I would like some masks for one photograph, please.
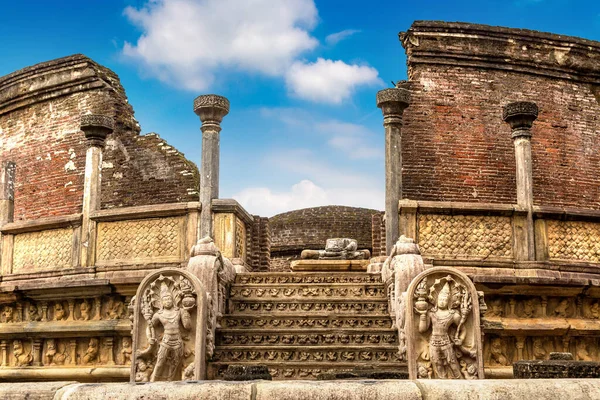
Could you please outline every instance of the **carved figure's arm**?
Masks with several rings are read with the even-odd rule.
[[[160,324],[160,319],[158,313],[155,313],[150,320],[148,324],[149,332],[149,341],[153,343],[156,339],[155,331],[155,327],[159,322]]]
[[[185,309],[181,308],[183,309],[180,309],[181,315],[181,320],[183,327],[187,330],[191,329],[192,324],[191,317],[190,313]]]
[[[419,332],[422,333],[426,332],[429,328],[431,321],[431,319],[427,312],[420,314],[419,325]]]

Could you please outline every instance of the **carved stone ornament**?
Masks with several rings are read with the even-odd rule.
[[[134,300],[133,343],[130,382],[177,381],[182,380],[184,376],[188,379],[205,379],[205,351],[207,304],[205,290],[199,279],[187,271],[171,268],[165,268],[156,271],[146,277],[139,286]]]
[[[445,267],[437,267],[425,270],[412,281],[408,289],[406,299],[406,327],[408,367],[410,379],[484,379],[478,293],[473,284],[465,274],[453,268]]]

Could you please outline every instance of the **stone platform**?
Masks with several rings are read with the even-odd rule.
[[[75,382],[6,383],[0,385],[0,398],[15,400],[35,399],[78,400],[122,399],[189,400],[195,399],[216,400],[224,399],[233,400],[270,400],[275,399],[298,400],[390,400],[483,399],[521,400],[526,399],[546,400],[551,399],[587,400],[600,398],[600,380],[590,379],[516,380],[488,380],[476,381],[454,380],[389,380],[337,381],[333,382],[299,381],[274,382],[266,381],[237,382],[207,381],[164,383],[130,384],[126,383],[82,384]]]
[[[322,259],[318,260],[300,260],[292,261],[291,264],[290,269],[295,272],[333,272],[356,271],[366,271],[369,264],[369,260],[327,260]]]

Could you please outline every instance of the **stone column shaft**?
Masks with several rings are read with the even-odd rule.
[[[401,170],[402,166],[401,145],[401,139],[402,117],[404,110],[409,104],[409,91],[403,88],[383,89],[377,93],[377,105],[382,111],[384,119],[385,139],[385,163],[386,185],[385,191],[386,235],[386,255],[390,252],[394,242],[399,238],[398,211],[398,204],[402,196],[402,179]]]
[[[532,166],[531,141],[531,128],[538,115],[538,109],[536,104],[531,102],[514,102],[505,106],[503,110],[503,120],[509,124],[511,128],[515,152],[516,170],[516,177],[517,205],[527,211],[527,221],[525,225],[526,232],[524,245],[526,248],[521,251],[517,250],[518,258],[533,261],[535,257],[534,225],[533,218],[533,189]]]
[[[81,116],[81,129],[84,133],[87,140],[88,147],[86,153],[82,215],[80,262],[80,266],[90,266],[93,262],[93,245],[90,240],[93,236],[95,228],[95,224],[90,218],[91,213],[100,209],[101,193],[101,179],[102,151],[106,137],[113,131],[114,123],[112,118],[104,115],[89,114]]]
[[[14,186],[16,167],[14,162],[10,161],[4,161],[0,166],[0,227],[7,223],[13,222],[14,218]],[[3,236],[0,232],[0,274],[4,275],[11,273],[12,261],[12,245],[7,242],[7,246],[3,246],[4,240]],[[13,236],[9,235],[6,240],[11,243]],[[3,255],[3,249],[11,253],[9,254]]]
[[[212,216],[212,209],[211,211],[212,200],[218,198],[219,192],[219,168],[220,146],[220,134],[221,128],[220,124],[224,116],[228,114],[230,105],[228,100],[224,97],[216,95],[204,95],[197,97],[194,101],[194,112],[199,116],[202,123],[201,129],[202,133],[202,154],[200,174],[200,202],[202,206],[200,216],[199,239],[208,236],[213,237]]]
[[[13,222],[14,214],[14,189],[16,166],[14,162],[10,161],[4,161],[1,166],[0,173],[0,226],[9,222]]]

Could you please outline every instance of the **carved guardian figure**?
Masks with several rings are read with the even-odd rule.
[[[478,293],[469,278],[460,271],[447,267],[438,267],[425,270],[413,279],[408,289],[406,299],[407,305],[405,327],[409,373],[411,379],[419,378],[424,379],[483,379],[483,366]]]
[[[170,268],[166,268],[148,275],[139,287],[132,305],[134,315],[133,338],[133,349],[129,349],[129,342],[123,339],[123,361],[128,362],[131,356],[131,368],[130,381],[135,382],[175,381],[192,376],[203,379],[205,375],[206,327],[197,323],[206,321],[206,292],[201,283],[189,272]]]

